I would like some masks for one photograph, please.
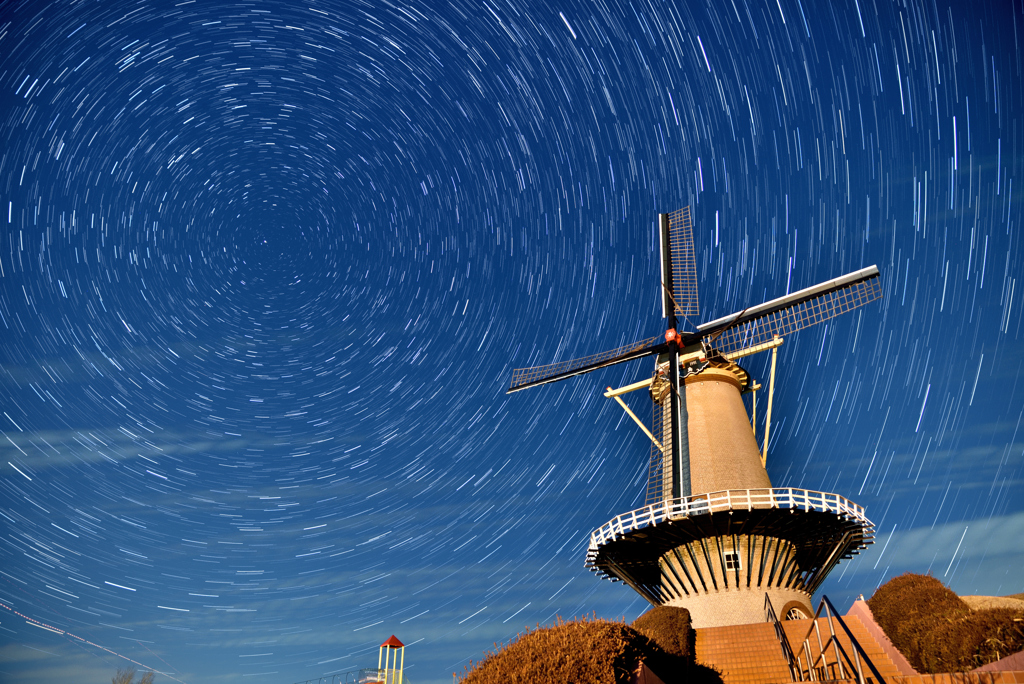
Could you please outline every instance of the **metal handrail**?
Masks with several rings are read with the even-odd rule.
[[[790,670],[792,681],[802,680],[801,671],[796,657],[785,634],[784,629],[775,611],[768,594],[766,592],[765,597],[765,607],[766,621],[773,624],[776,636],[779,641]]]
[[[844,621],[824,594],[812,619],[812,624],[801,643],[800,653],[794,652],[766,593],[766,621],[774,623],[776,632],[788,661],[794,681],[826,681],[840,679],[848,679],[847,670],[855,671],[858,684],[866,684],[862,663],[866,663],[875,679],[875,684],[885,684],[885,680]],[[852,659],[839,641],[834,626],[837,621],[842,628],[854,649]],[[817,620],[825,609],[826,619],[829,626],[829,636],[823,645]],[[814,633],[818,648],[816,657],[810,646],[810,636]],[[830,647],[834,654],[834,662],[829,662],[828,653]],[[838,678],[835,674],[834,668],[838,668]]]
[[[867,532],[872,531],[874,526],[865,516],[864,508],[837,494],[794,488],[763,488],[765,489],[726,490],[675,499],[669,499],[619,515],[591,533],[590,550],[595,551],[599,546],[619,538],[632,531],[660,524],[665,521],[740,509],[748,510],[770,508],[828,512],[848,517],[861,523]]]
[[[860,659],[862,658],[868,665],[876,679],[880,684],[884,684],[885,680],[881,675],[871,660],[867,655],[844,621],[838,614],[831,602],[823,594],[821,603],[826,605],[829,611],[834,614],[836,619],[848,637],[855,650],[854,655],[858,665],[858,680],[863,683],[863,675],[859,668]],[[822,609],[820,604],[817,613]],[[829,624],[832,624],[830,619]]]

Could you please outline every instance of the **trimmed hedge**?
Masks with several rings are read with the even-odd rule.
[[[559,619],[555,625],[527,631],[508,644],[500,647],[495,643],[495,651],[486,654],[483,660],[469,665],[459,681],[465,684],[543,684],[549,682],[561,684],[626,684],[642,661],[667,684],[721,684],[722,680],[715,670],[694,663],[692,655],[685,657],[662,648],[650,633],[666,636],[665,630],[683,623],[682,616],[659,613],[642,632],[621,622],[583,618],[567,622]],[[687,611],[684,622],[689,629],[689,615]],[[686,644],[685,638],[681,641],[666,643]]]
[[[535,684],[541,682],[591,682],[595,684],[626,684],[641,660],[648,660],[663,653],[653,640],[622,623],[582,618],[568,622],[559,620],[554,626],[532,630],[520,635],[510,644],[486,655],[484,659],[476,664],[472,663],[460,681],[466,684]]]
[[[931,576],[908,573],[891,580],[877,590],[868,602],[875,619],[896,647],[919,673],[961,672],[970,670],[1024,649],[1024,612],[1007,609],[973,610],[939,580]]]
[[[693,662],[695,657],[695,633],[692,628],[690,615],[688,610],[680,607],[660,606],[655,606],[637,618],[632,624],[633,628],[650,637],[666,652]]]

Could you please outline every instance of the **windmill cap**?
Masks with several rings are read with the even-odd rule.
[[[404,644],[395,636],[391,634],[390,638],[381,644],[381,648],[386,647],[400,648],[404,648]]]

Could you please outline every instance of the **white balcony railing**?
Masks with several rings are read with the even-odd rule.
[[[746,510],[775,508],[827,512],[858,521],[868,535],[874,526],[864,515],[864,508],[837,494],[791,488],[771,489],[727,490],[678,499],[667,500],[619,515],[593,532],[590,541],[590,551],[595,552],[601,545],[615,540],[632,531],[660,524],[665,521],[705,515],[733,510]]]

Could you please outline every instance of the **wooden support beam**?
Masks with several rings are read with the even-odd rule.
[[[770,427],[771,423],[774,383],[778,347],[782,345],[782,338],[776,335],[772,342],[767,344],[771,344],[772,356],[770,375],[769,394],[766,419],[765,436],[763,445],[761,461],[763,467],[766,467],[766,461],[767,449],[770,437]]]
[[[771,349],[775,349],[783,343],[783,337],[776,336],[772,341],[767,342],[738,350],[739,351],[723,354],[721,355],[730,361]]]
[[[604,396],[613,398],[634,421],[640,428],[651,440],[656,447],[663,453],[665,452],[663,445],[659,442],[643,423],[620,398],[618,394],[614,394],[612,389],[609,386]]]
[[[611,390],[610,386],[604,394],[605,397],[610,398],[623,394],[631,392],[648,387],[653,383],[653,376],[652,378],[625,386],[615,390]]]

